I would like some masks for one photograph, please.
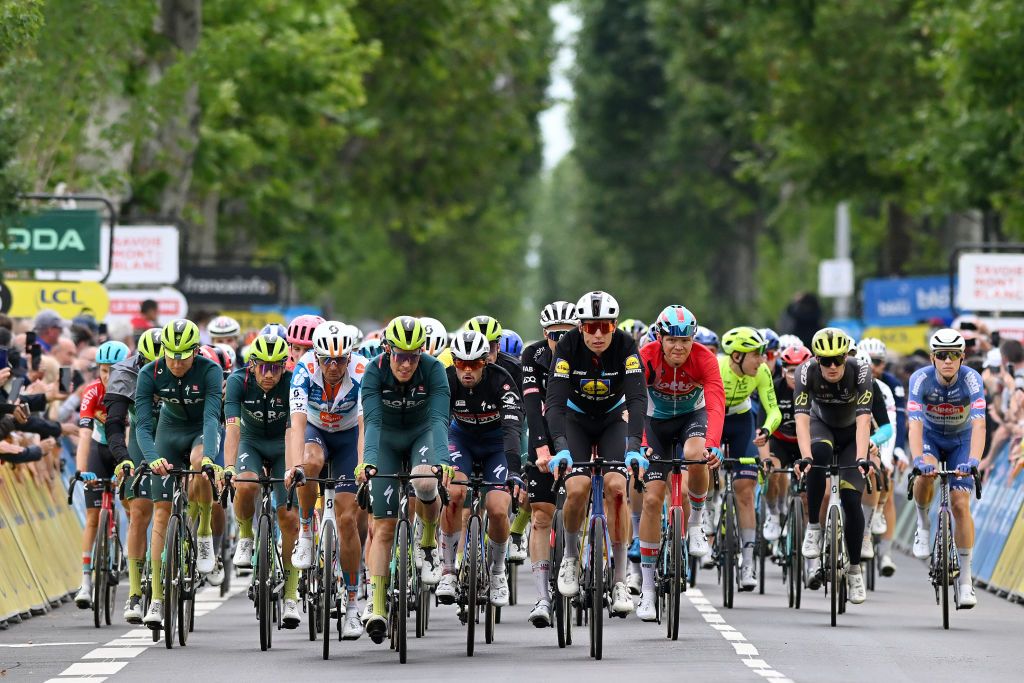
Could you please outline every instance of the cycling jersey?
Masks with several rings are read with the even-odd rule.
[[[523,417],[521,400],[512,376],[497,364],[488,364],[484,369],[480,382],[471,389],[463,386],[458,377],[458,372],[453,366],[446,370],[451,395],[450,402],[452,417],[451,428],[475,436],[484,436],[503,433],[503,448],[509,471],[520,472],[520,457],[519,448]]]
[[[719,367],[724,389],[726,411],[726,415],[736,415],[749,412],[752,407],[750,397],[756,391],[759,397],[761,406],[765,413],[763,428],[770,433],[776,430],[781,421],[781,414],[778,407],[773,384],[771,371],[766,364],[759,365],[756,376],[740,375],[732,371],[730,355],[719,356]]]
[[[607,347],[601,355],[596,355],[585,345],[582,332],[576,328],[564,334],[556,346],[546,401],[548,425],[556,451],[568,449],[569,445],[566,435],[567,416],[570,411],[596,419],[602,418],[615,411],[628,410],[627,451],[637,451],[641,446],[646,403],[646,395],[643,373],[635,341],[631,335],[621,330],[615,330]]]
[[[948,385],[938,376],[935,366],[930,366],[919,369],[911,376],[907,415],[909,421],[922,421],[926,431],[941,435],[954,435],[971,429],[973,420],[986,418],[986,402],[981,378],[978,372],[963,364],[952,382]]]
[[[361,406],[365,424],[364,462],[377,465],[382,452],[382,439],[385,435],[398,437],[401,433],[418,434],[425,429],[430,432],[417,441],[417,455],[420,461],[428,461],[432,464],[442,464],[448,461],[448,439],[450,392],[447,376],[441,362],[427,354],[421,354],[417,367],[409,382],[400,383],[391,372],[389,351],[381,355],[368,365],[361,386]],[[389,446],[389,455],[396,449]]]
[[[879,379],[890,389],[895,405],[895,420],[893,421],[895,430],[895,439],[892,447],[904,447],[906,442],[907,426],[907,413],[906,409],[907,401],[907,395],[904,384],[890,372],[887,371],[882,373]]]
[[[521,393],[523,385],[523,372],[521,360],[515,356],[501,351],[499,351],[494,363],[509,373],[513,380],[518,391]]]
[[[241,438],[267,441],[283,439],[286,429],[290,426],[289,413],[289,397],[292,374],[286,370],[274,387],[268,392],[264,392],[253,374],[246,367],[235,371],[228,377],[224,410],[225,418],[240,418]]]
[[[532,452],[541,447],[550,445],[547,425],[544,416],[544,402],[546,397],[548,373],[551,363],[552,354],[546,338],[525,347],[522,356],[522,386],[523,400],[529,434],[529,447]]]
[[[796,435],[794,405],[794,392],[789,386],[784,377],[775,380],[774,389],[781,418],[778,428],[773,432],[772,437],[787,443],[797,443]]]
[[[359,397],[360,388],[369,361],[357,354],[351,354],[346,373],[339,385],[329,385],[325,382],[322,369],[313,351],[308,351],[297,364],[291,380],[291,413],[306,413],[308,424],[327,432],[337,432],[351,429],[357,426],[361,408]]]
[[[107,411],[104,405],[105,388],[101,380],[97,379],[84,388],[81,399],[79,427],[92,430],[92,440],[100,444],[108,444],[105,432],[105,424],[107,417]]]
[[[868,365],[854,358],[847,358],[844,376],[836,383],[827,382],[823,377],[817,360],[813,358],[801,365],[797,372],[794,393],[794,414],[808,414],[830,427],[840,428],[854,426],[857,416],[871,414],[873,390],[871,371]]]
[[[725,410],[725,397],[722,379],[715,354],[701,344],[694,342],[687,360],[678,368],[674,368],[666,362],[660,340],[656,340],[645,345],[639,352],[647,386],[648,399],[647,415],[656,420],[665,420],[706,408],[707,414],[707,446],[719,447]]]
[[[180,432],[184,435],[201,432],[204,456],[214,460],[218,454],[223,374],[219,364],[197,355],[191,368],[180,378],[174,376],[168,369],[163,357],[140,368],[136,392],[136,433],[141,451],[149,462],[161,457],[180,457],[187,454],[158,451],[154,435],[153,407],[159,402],[161,406],[159,419],[161,436],[174,437],[170,432]]]

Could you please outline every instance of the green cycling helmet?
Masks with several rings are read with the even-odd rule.
[[[722,337],[722,349],[726,354],[739,353],[749,353],[753,352],[764,353],[766,349],[767,343],[763,335],[757,329],[747,326],[742,326],[727,331]]]
[[[137,346],[138,351],[147,361],[152,362],[156,360],[161,354],[162,349],[160,328],[151,328],[144,331],[139,338]]]
[[[426,331],[419,319],[411,316],[400,316],[393,319],[388,325],[385,331],[385,339],[392,350],[413,351],[423,348],[426,342]]]
[[[271,334],[261,334],[257,336],[249,347],[249,351],[248,360],[263,363],[276,363],[283,362],[287,357],[288,349],[288,345],[284,338]]]
[[[198,326],[192,321],[185,319],[178,319],[166,324],[161,333],[163,351],[166,356],[178,359],[186,359],[192,356],[195,350],[200,345],[200,335]]]
[[[852,339],[842,330],[835,327],[826,327],[815,333],[812,339],[811,350],[816,356],[825,357],[845,356],[849,351],[852,345]]]
[[[503,331],[501,324],[495,318],[485,315],[479,315],[468,320],[464,326],[465,330],[479,332],[485,336],[489,343],[500,341]]]

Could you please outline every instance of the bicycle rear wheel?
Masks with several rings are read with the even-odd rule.
[[[559,648],[564,648],[571,643],[571,621],[569,600],[561,595],[557,588],[557,574],[559,570],[563,554],[564,534],[562,511],[557,509],[553,517],[551,531],[549,556],[550,560],[550,568],[549,591],[551,607],[554,612],[554,622]]]
[[[827,581],[831,582],[830,608],[830,620],[831,626],[835,627],[837,623],[837,617],[840,607],[840,586],[843,578],[839,576],[840,568],[840,555],[842,551],[840,545],[843,541],[840,534],[837,516],[834,509],[830,507],[828,512],[827,533],[827,541],[829,552],[829,575]]]
[[[768,547],[768,543],[764,536],[763,528],[764,522],[767,512],[767,502],[765,492],[759,489],[759,501],[757,511],[755,537],[755,550],[758,566],[758,574],[759,594],[763,595],[765,591],[765,564]]]
[[[605,554],[604,550],[605,532],[603,524],[599,522],[591,526],[591,532],[589,562],[589,581],[586,585],[590,593],[587,597],[589,626],[591,641],[591,656],[596,660],[601,660],[603,655],[603,627],[605,584]]]
[[[802,501],[799,497],[794,497],[791,502],[789,517],[790,527],[788,537],[790,546],[788,556],[790,565],[789,569],[791,608],[800,609],[801,603],[801,597],[804,579],[804,559],[802,553],[802,546],[804,534],[803,506]]]
[[[467,613],[467,656],[473,656],[475,644],[475,626],[478,612],[479,578],[479,568],[481,560],[481,540],[480,519],[475,515],[470,515],[468,533],[464,553],[464,559],[468,572],[468,594],[465,601]]]
[[[686,580],[682,545],[683,541],[682,510],[675,507],[671,512],[670,526],[669,561],[669,569],[668,576],[669,582],[668,597],[668,632],[667,637],[672,640],[678,640],[681,594],[685,588]]]
[[[180,518],[176,515],[171,515],[165,533],[165,540],[163,552],[163,580],[164,606],[163,624],[165,645],[168,650],[173,648],[175,629],[178,612],[178,576],[180,564],[180,533],[179,524]]]
[[[734,494],[730,493],[724,499],[722,509],[724,532],[720,541],[722,545],[722,552],[723,574],[722,578],[723,590],[723,606],[729,609],[733,608],[736,580],[736,569],[738,541],[738,533],[735,515],[735,501]]]
[[[178,641],[181,646],[186,646],[188,635],[194,628],[194,598],[197,585],[200,580],[195,568],[196,562],[194,536],[195,525],[192,525],[192,534],[187,527],[181,529],[180,536],[179,567],[178,578],[179,582],[178,599]]]
[[[120,542],[119,525],[115,518],[114,530],[108,540],[109,571],[106,589],[105,608],[105,625],[112,625],[113,613],[119,582],[124,573],[124,562],[123,549]]]
[[[97,530],[92,549],[92,606],[94,626],[99,629],[102,624],[105,609],[108,560],[107,553],[107,527],[109,523],[109,511],[101,508]]]
[[[258,551],[256,574],[257,587],[256,592],[258,618],[260,631],[260,645],[262,652],[270,649],[272,645],[272,628],[270,570],[272,559],[270,526],[269,519],[262,513],[259,519],[258,536]]]
[[[399,520],[397,538],[398,546],[398,585],[393,587],[397,597],[395,607],[397,612],[396,629],[397,627],[396,649],[398,650],[400,663],[407,663],[407,637],[409,582],[409,565],[412,560],[412,551],[410,533],[410,526],[408,520]]]
[[[332,524],[327,524],[322,530],[321,540],[323,552],[320,578],[315,581],[319,594],[315,600],[316,608],[316,616],[311,615],[311,620],[318,621],[323,633],[322,658],[327,661],[330,656],[330,644],[332,639],[331,626],[331,621],[332,610],[338,599],[336,580],[334,574],[336,541],[335,529]],[[313,626],[310,626],[311,640],[316,638]]]
[[[950,525],[949,512],[940,509],[939,516],[939,574],[941,601],[943,629],[949,630],[949,597],[951,573],[950,568]]]

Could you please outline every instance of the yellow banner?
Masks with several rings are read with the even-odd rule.
[[[931,328],[927,325],[913,325],[909,326],[879,327],[872,326],[864,328],[863,337],[874,337],[883,341],[888,349],[902,355],[908,355],[919,349],[928,350],[929,332]]]
[[[5,283],[10,292],[10,310],[6,312],[13,317],[33,317],[40,311],[46,309],[53,310],[67,320],[84,313],[90,313],[98,320],[102,320],[108,315],[110,304],[105,286],[98,282],[72,281],[15,281],[9,280]]]
[[[285,324],[284,314],[280,311],[267,311],[259,312],[222,310],[219,314],[231,317],[238,321],[243,335],[251,331],[258,331],[265,325],[271,323]]]

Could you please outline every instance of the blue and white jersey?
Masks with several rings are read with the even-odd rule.
[[[309,424],[327,432],[337,432],[352,429],[358,425],[358,417],[362,414],[360,390],[368,362],[363,356],[353,353],[343,380],[340,385],[329,387],[325,383],[322,370],[313,351],[307,351],[295,366],[291,386],[290,413],[305,412]]]
[[[907,416],[909,421],[923,421],[926,431],[945,436],[956,434],[971,429],[971,420],[986,418],[986,404],[981,376],[975,370],[963,365],[953,382],[948,385],[941,381],[934,366],[918,369],[911,377],[909,385],[909,397],[907,405]]]

